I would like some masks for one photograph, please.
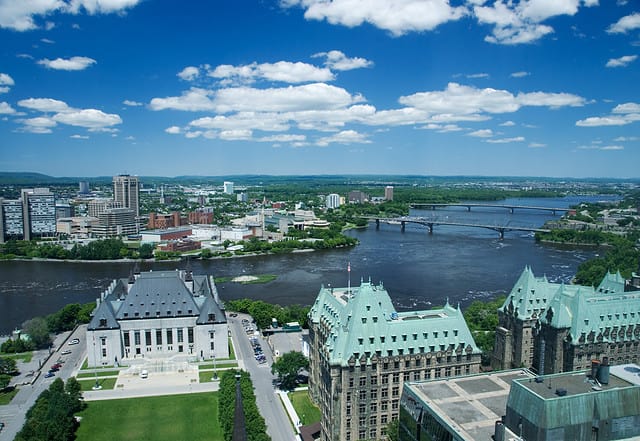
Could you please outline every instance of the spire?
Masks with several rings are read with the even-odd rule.
[[[128,282],[131,285],[135,283],[135,281],[134,270],[132,269],[131,268],[129,277]]]

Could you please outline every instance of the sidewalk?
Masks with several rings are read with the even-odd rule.
[[[285,391],[278,390],[277,393],[279,396],[291,421],[295,428],[296,433],[300,433],[299,427],[301,426],[301,422],[288,396],[288,393]]]

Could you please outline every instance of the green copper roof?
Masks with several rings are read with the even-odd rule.
[[[389,295],[382,285],[374,285],[369,282],[362,282],[359,287],[347,288],[322,287],[318,296],[309,313],[310,320],[327,335],[324,347],[330,363],[346,366],[352,356],[357,359],[363,356],[375,356],[382,357],[430,352],[441,352],[462,350],[480,353],[475,343],[459,308],[454,308],[447,303],[444,308],[424,311],[397,312],[393,306]]]
[[[631,325],[640,327],[640,291],[625,292],[625,279],[618,273],[608,273],[597,288],[586,286],[551,283],[545,277],[536,278],[529,267],[526,267],[502,306],[503,311],[512,309],[520,320],[539,318],[541,322],[559,329],[570,328],[570,335],[575,343],[593,333],[593,337],[603,342],[618,341],[626,341],[634,336],[624,331]]]

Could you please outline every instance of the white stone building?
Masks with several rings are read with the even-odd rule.
[[[164,360],[169,359],[193,360],[198,359],[229,358],[228,327],[224,310],[220,302],[212,276],[193,276],[190,270],[171,271],[155,271],[131,274],[129,278],[114,280],[97,301],[98,305],[87,329],[88,366],[112,365],[118,363],[126,363],[136,359]]]

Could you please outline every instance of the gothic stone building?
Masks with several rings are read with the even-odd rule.
[[[618,273],[614,274],[608,273],[597,288],[585,286],[550,282],[544,277],[536,277],[528,266],[523,272],[498,312],[499,319],[492,362],[494,369],[504,369],[516,367],[529,367],[541,374],[571,371],[589,367],[592,359],[600,359],[607,357],[610,364],[638,363],[640,356],[640,279],[635,272],[629,282]]]
[[[194,276],[190,270],[167,271],[133,272],[129,278],[114,280],[97,301],[97,307],[87,329],[88,366],[111,365],[133,359],[169,359],[178,356],[184,358],[228,358],[228,326],[212,276]]]
[[[400,397],[404,382],[479,373],[481,352],[476,345],[459,308],[446,304],[444,308],[425,311],[396,312],[389,295],[382,285],[362,282],[359,287],[349,288],[322,287],[318,296],[309,313],[310,365],[310,394],[322,411],[321,439],[327,441],[351,441],[367,439],[384,439],[387,424],[398,418]]]

